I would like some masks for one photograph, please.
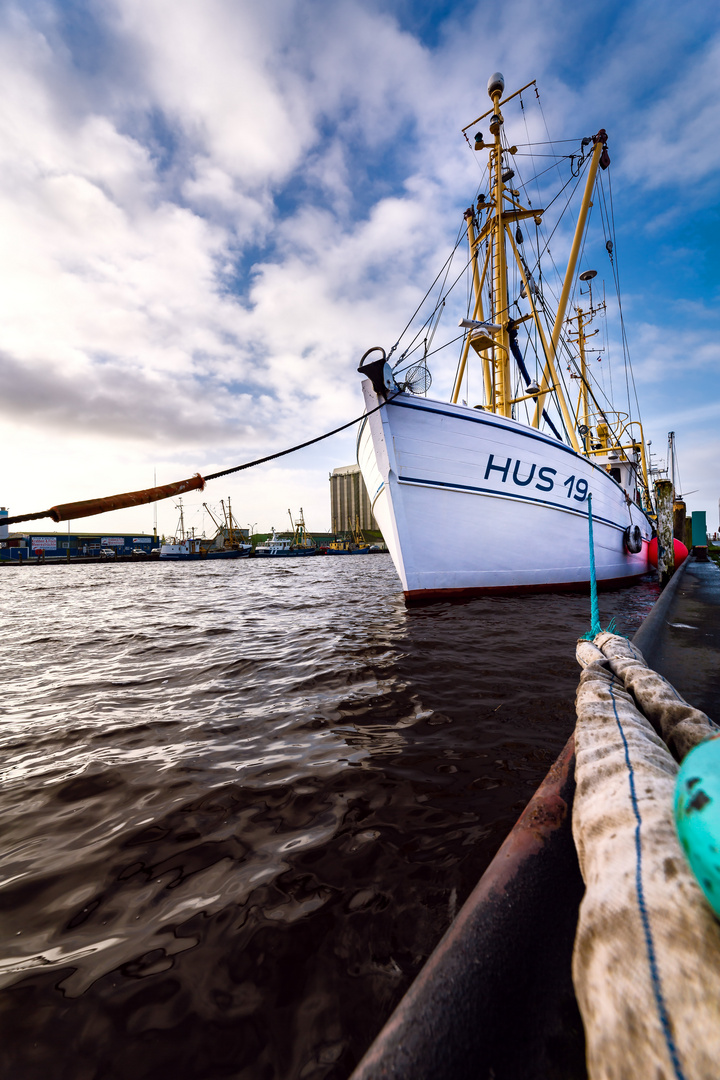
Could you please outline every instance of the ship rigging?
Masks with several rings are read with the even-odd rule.
[[[534,506],[587,516],[586,499],[592,488],[595,502],[609,499],[607,526],[622,533],[624,543],[608,537],[606,581],[643,573],[652,510],[645,445],[627,347],[616,262],[611,186],[602,179],[610,164],[606,130],[582,138],[572,153],[553,158],[552,171],[565,159],[571,173],[553,198],[546,189],[548,169],[543,168],[524,181],[518,158],[534,159],[554,144],[509,143],[502,108],[517,98],[528,130],[522,95],[534,82],[503,98],[504,80],[497,72],[487,84],[492,107],[464,128],[463,135],[487,119],[491,139],[476,130],[473,152],[481,163],[482,180],[472,205],[465,210],[455,246],[420,307],[386,358],[383,349],[369,350],[361,362],[368,412],[385,398],[388,406],[363,424],[357,454],[370,492],[395,543],[390,545],[407,594],[453,590],[578,585],[587,580],[580,566],[580,536],[573,527],[572,554],[531,568],[518,550],[514,568],[493,550],[494,544],[507,545],[507,528],[545,528],[550,548],[563,540],[560,518]],[[594,270],[577,271],[588,250],[588,226],[594,204],[598,206],[616,294],[626,379],[627,409],[614,407],[609,362],[610,343],[605,320],[607,301],[593,299]],[[490,545],[474,563],[460,549],[450,556],[425,559],[416,551],[409,521],[422,503],[426,514],[442,506],[444,514],[457,515],[469,531],[480,520]],[[454,343],[432,348],[441,315],[458,304],[452,295],[465,277],[469,285],[460,338],[461,346],[448,406],[440,412],[429,407],[429,359]],[[556,451],[562,446],[585,464],[565,479],[567,502],[558,501],[558,481],[568,460]],[[581,194],[572,240],[558,232],[576,192]],[[590,343],[603,329],[601,379],[590,369]],[[564,275],[558,274],[550,244],[569,247]],[[550,209],[565,194],[565,202],[550,232],[545,225]],[[460,274],[452,270],[464,237],[469,255]],[[430,311],[401,352],[400,346],[429,301]],[[558,447],[545,462],[537,459],[539,442]],[[474,429],[467,404],[479,384],[481,402],[474,406]],[[476,356],[481,379],[470,381],[470,357]],[[436,461],[420,448],[421,440],[436,447]],[[614,481],[623,497],[620,503],[604,481]],[[509,501],[526,503],[522,514],[509,510]],[[548,262],[556,273],[557,288],[544,268]],[[375,350],[383,354],[381,360],[366,361]],[[539,205],[533,205],[531,183],[537,191]]]

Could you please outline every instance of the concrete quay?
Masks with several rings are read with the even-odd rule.
[[[642,652],[648,664],[665,677],[689,703],[720,723],[720,569],[714,561],[702,561],[691,555],[679,569],[659,598],[654,608],[633,639]]]
[[[578,910],[584,890],[571,830],[571,817],[574,789],[574,741],[572,737],[430,958],[352,1075],[351,1080],[475,1080],[480,1076],[506,1080],[536,1080],[551,1076],[583,1080],[586,1076],[583,1029],[571,978],[571,961]],[[634,638],[650,666],[666,677],[687,701],[720,722],[720,567],[691,556],[672,578]]]

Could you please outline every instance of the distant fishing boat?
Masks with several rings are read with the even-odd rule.
[[[298,521],[293,521],[290,509],[288,512],[293,532],[291,536],[279,537],[273,525],[271,538],[263,544],[256,546],[254,554],[258,558],[299,557],[314,556],[318,553],[318,549],[312,539],[307,534],[303,511],[301,507]]]
[[[341,555],[368,554],[381,549],[376,545],[369,545],[365,540],[360,529],[358,516],[356,515],[355,527],[352,531],[338,537],[324,547],[325,553],[329,555]]]
[[[224,519],[220,522],[206,503],[202,503],[204,508],[211,518],[216,526],[217,532],[207,549],[208,557],[217,557],[218,553],[225,554],[226,557],[249,557],[252,552],[252,544],[248,534],[247,540],[233,516],[230,497],[228,496],[226,509],[224,500],[220,500]]]
[[[604,584],[630,582],[647,572],[653,513],[644,436],[640,420],[616,408],[588,363],[589,324],[607,308],[592,295],[593,269],[576,276],[593,199],[605,231],[605,251],[613,259],[611,191],[598,179],[610,164],[605,130],[584,138],[568,158],[571,194],[587,174],[566,272],[555,290],[543,267],[552,233],[544,227],[545,210],[531,206],[529,184],[547,170],[544,158],[527,180],[516,178],[519,157],[546,153],[548,144],[522,152],[506,138],[501,106],[522,94],[532,83],[503,100],[504,79],[496,72],[487,85],[493,107],[467,128],[489,116],[490,142],[479,131],[474,138],[483,176],[476,201],[463,213],[470,254],[466,274],[453,272],[450,280],[467,278],[472,290],[450,403],[426,397],[431,378],[427,365],[428,349],[451,289],[442,291],[421,330],[392,366],[383,348],[368,349],[360,364],[367,416],[360,426],[357,457],[372,505],[409,602],[497,591],[538,591],[586,587],[590,579],[588,512],[591,495],[597,579]],[[481,404],[466,404],[469,350],[479,359]]]
[[[203,537],[195,537],[193,533],[187,535],[184,523],[184,510],[181,499],[175,508],[179,510],[177,535],[162,543],[159,556],[161,560],[176,561],[192,561],[224,559],[234,559],[249,556],[252,550],[251,542],[245,542],[233,518],[228,497],[228,511],[222,501],[225,524],[218,522],[207,505],[203,504],[217,527],[217,532],[211,541]]]

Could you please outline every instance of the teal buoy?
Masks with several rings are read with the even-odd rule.
[[[720,734],[695,746],[684,758],[677,777],[674,806],[676,827],[681,845],[697,880],[716,916],[720,917]]]

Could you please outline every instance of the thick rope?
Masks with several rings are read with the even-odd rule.
[[[615,718],[622,741],[627,772],[632,809],[636,824],[634,833],[635,851],[635,883],[638,905],[646,948],[652,988],[660,1024],[676,1080],[685,1080],[673,1034],[663,993],[649,914],[644,892],[642,860],[642,819],[636,791],[635,775],[630,755],[629,745],[618,712],[616,699],[613,689],[614,678],[608,687],[610,694]]]
[[[235,473],[290,454],[308,446],[315,444],[355,425],[385,406],[391,397],[371,410],[348,422],[319,436],[279,452],[203,477],[199,475],[191,479],[160,487],[97,499],[59,505],[44,511],[12,516],[2,519],[2,524],[7,525],[50,517],[56,522],[87,517],[117,509],[159,501],[191,489],[202,489],[207,481]]]
[[[383,401],[373,409],[346,423],[324,434],[282,451],[265,457],[205,476],[205,482],[250,468],[263,463],[282,457],[319,442],[362,421],[366,417],[378,411],[389,402]],[[389,397],[388,401],[393,399]]]

